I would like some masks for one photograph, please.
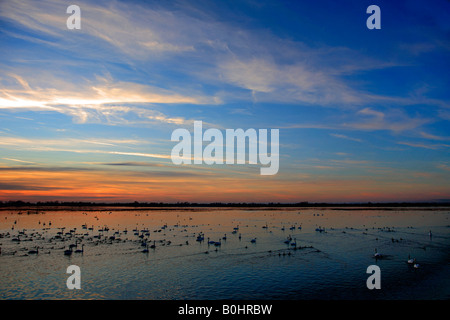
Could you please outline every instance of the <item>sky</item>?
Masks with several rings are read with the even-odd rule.
[[[450,199],[450,3],[446,1],[269,1],[84,1],[0,1],[0,200],[47,201],[146,202],[347,202],[436,201]],[[279,129],[279,171],[274,175],[260,175],[261,164],[173,164],[170,155],[177,142],[171,141],[172,132],[180,127],[193,132],[194,121],[202,121],[204,129]],[[368,29],[366,8],[374,3],[380,7],[381,29]],[[65,11],[74,3],[81,10],[81,29],[68,29],[66,22],[70,15]]]

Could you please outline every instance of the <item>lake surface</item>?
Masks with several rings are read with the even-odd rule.
[[[192,208],[135,210],[123,208],[84,208],[84,210],[29,210],[10,209],[0,211],[0,273],[0,299],[148,299],[152,300],[209,299],[268,299],[273,300],[338,299],[450,299],[450,267],[450,208],[390,208],[382,209],[354,208]],[[381,272],[381,290],[369,290],[365,283],[369,276],[366,272],[368,265],[379,265]],[[69,275],[65,271],[70,264],[81,268],[81,290],[69,290],[65,284]],[[83,248],[83,253],[73,253],[69,256],[64,255],[70,244],[78,244],[73,250]],[[407,263],[408,257],[415,258],[419,269]],[[144,241],[155,248],[148,247],[148,253],[142,253]],[[383,259],[374,259],[375,247]],[[205,241],[196,241],[199,234],[203,235]],[[38,249],[38,254],[28,253]],[[208,243],[220,241],[220,245]]]

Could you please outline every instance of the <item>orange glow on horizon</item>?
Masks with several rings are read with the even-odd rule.
[[[0,180],[0,201],[19,200],[35,202],[40,201],[83,201],[106,202],[198,202],[202,203],[215,202],[272,202],[291,203],[304,201],[315,202],[348,202],[407,201],[428,201],[432,199],[444,199],[450,197],[437,186],[433,189],[419,184],[411,185],[406,182],[388,183],[359,179],[322,179],[303,181],[292,179],[285,175],[269,179],[257,175],[251,176],[239,176],[235,178],[220,176],[213,179],[205,176],[193,177],[159,176],[157,171],[152,177],[152,172],[143,173],[132,171],[90,171],[76,170],[64,172],[52,171],[13,171],[3,170]]]

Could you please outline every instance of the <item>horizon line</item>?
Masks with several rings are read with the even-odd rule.
[[[285,203],[279,202],[207,202],[203,203],[195,202],[154,202],[141,202],[137,201],[127,202],[101,202],[79,201],[41,201],[33,202],[18,200],[0,201],[0,207],[17,206],[117,206],[146,207],[225,207],[229,206],[236,207],[305,207],[336,206],[414,206],[450,206],[450,199],[438,199],[429,201],[398,201],[376,202],[371,201],[361,202],[310,202],[306,201]]]

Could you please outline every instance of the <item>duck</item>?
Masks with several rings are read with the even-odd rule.
[[[416,260],[415,258],[413,259],[412,260],[409,254],[408,257],[407,263],[410,264],[414,264]]]

